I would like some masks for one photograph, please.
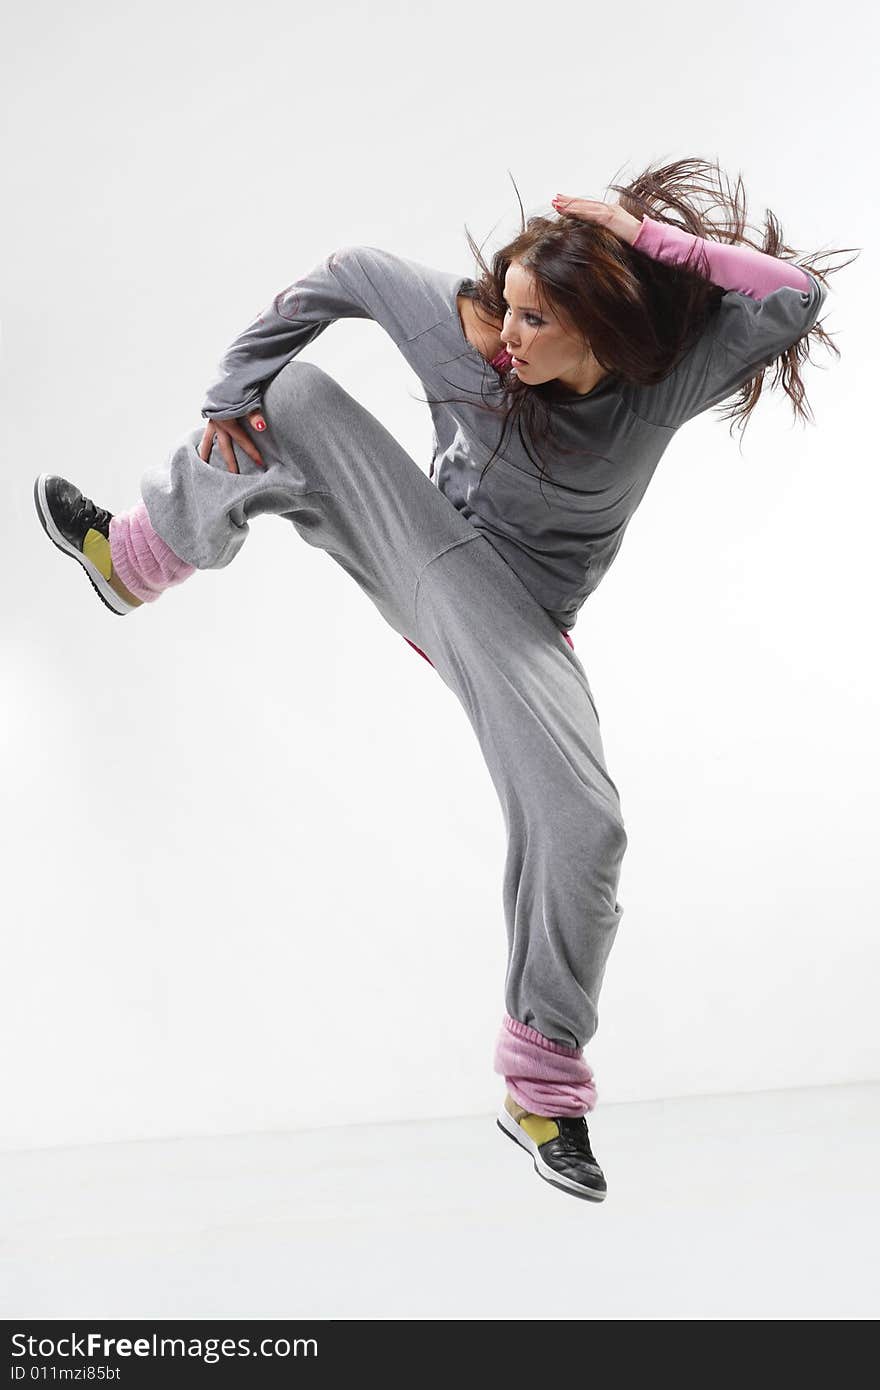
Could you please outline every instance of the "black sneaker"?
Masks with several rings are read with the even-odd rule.
[[[69,481],[57,475],[43,474],[35,480],[34,497],[37,513],[44,530],[55,545],[82,565],[99,597],[116,615],[125,615],[141,605],[141,601],[124,586],[112,566],[109,531],[112,513],[98,506]]]
[[[507,1094],[497,1121],[498,1128],[533,1156],[535,1171],[546,1181],[566,1192],[593,1201],[604,1201],[607,1189],[605,1177],[591,1150],[586,1117],[548,1117],[530,1113]]]

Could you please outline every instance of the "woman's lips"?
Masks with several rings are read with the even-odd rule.
[[[492,365],[496,367],[499,371],[506,371],[515,366],[520,365],[529,365],[525,359],[515,358],[508,348],[503,347],[492,360]]]

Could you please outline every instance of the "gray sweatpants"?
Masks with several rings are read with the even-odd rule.
[[[504,1002],[509,1017],[568,1047],[583,1048],[598,1028],[598,993],[622,912],[616,893],[626,838],[617,789],[606,769],[597,711],[583,666],[555,623],[484,534],[474,529],[379,421],[318,366],[295,358],[266,385],[261,405],[268,430],[252,435],[267,466],[261,469],[235,444],[239,475],[229,472],[215,443],[207,463],[197,455],[205,423],[185,435],[165,464],[144,474],[141,489],[151,524],[178,556],[199,568],[223,568],[234,558],[248,535],[250,519],[268,513],[287,517],[305,541],[328,552],[364,589],[392,628],[421,648],[468,714],[499,797],[508,836],[502,898],[509,947]]]

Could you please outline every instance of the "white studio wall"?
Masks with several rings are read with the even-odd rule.
[[[877,297],[873,197],[860,174],[868,154],[866,86],[851,76],[868,58],[842,8],[832,29],[813,0],[790,17],[750,1],[725,17],[691,3],[607,13],[565,1],[548,19],[516,0],[503,11],[465,4],[319,6],[184,4],[31,6],[4,19],[3,432],[8,504],[2,515],[3,958],[0,1043],[6,1061],[0,1147],[11,1149],[166,1136],[267,1131],[491,1112],[499,1101],[491,1054],[504,1003],[503,816],[466,715],[435,672],[392,631],[347,574],[278,519],[260,518],[232,566],[200,574],[121,624],[98,602],[78,568],[48,546],[32,509],[33,476],[57,470],[117,511],[136,504],[140,476],[193,426],[223,348],[273,295],[337,246],[366,242],[433,265],[473,272],[464,226],[487,253],[520,225],[514,178],[527,213],[546,212],[557,189],[598,198],[658,157],[704,156],[744,179],[753,224],[771,207],[798,248],[859,247],[865,252],[833,281],[824,319],[842,352],[804,369],[814,425],[796,424],[782,395],[763,400],[739,444],[713,411],[683,427],[664,457],[612,570],[581,611],[572,639],[591,681],[630,836],[619,896],[625,910],[600,1000],[600,1029],[588,1051],[602,1103],[864,1080],[878,1075],[875,801],[878,767],[875,520],[879,499],[872,413],[878,352],[867,323]],[[428,470],[432,427],[420,384],[375,323],[339,321],[304,351],[364,402]]]

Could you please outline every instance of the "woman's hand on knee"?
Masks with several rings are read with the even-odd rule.
[[[261,411],[253,411],[240,417],[220,420],[208,419],[198,451],[199,456],[203,461],[207,461],[215,436],[229,472],[240,473],[232,445],[232,439],[236,441],[247,455],[260,467],[266,466],[259,452],[244,429],[245,422],[258,431],[266,430],[266,424]]]

